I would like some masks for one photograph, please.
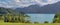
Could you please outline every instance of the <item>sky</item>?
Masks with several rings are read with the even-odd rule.
[[[60,0],[0,0],[0,7],[12,8],[17,7],[27,7],[31,5],[38,5],[43,6],[49,4],[53,4],[60,1]]]

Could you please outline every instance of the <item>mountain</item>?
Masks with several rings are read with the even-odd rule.
[[[21,8],[17,8],[14,10],[19,11],[26,13],[39,13],[40,6],[36,5],[30,5],[32,6]]]
[[[47,14],[52,13],[52,14],[60,12],[60,2],[56,2],[58,3],[51,4],[41,7],[40,12],[42,9],[42,14],[44,12],[45,13],[49,13]]]
[[[7,8],[0,7],[0,14],[4,15],[5,14],[17,14],[19,13],[11,9]]]
[[[60,12],[60,2],[57,2],[57,3],[45,5],[46,6],[41,7],[38,5],[32,5],[28,7],[22,8],[17,8],[14,10],[21,11],[27,13],[35,13],[46,14],[54,14],[58,12]]]
[[[24,12],[19,12],[15,10],[11,9],[13,8],[8,8],[0,7],[0,15],[13,15],[16,16],[14,15],[19,16],[21,15],[24,16],[26,15]],[[27,16],[28,16],[29,15],[27,15]]]

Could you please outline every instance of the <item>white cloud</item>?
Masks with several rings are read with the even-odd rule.
[[[0,7],[10,7],[8,8],[13,7],[27,7],[31,5],[35,5],[35,4],[43,6],[48,4],[52,4],[57,2],[60,1],[60,0],[0,0]]]
[[[44,6],[44,5],[56,3],[56,2],[60,1],[60,0],[45,0],[48,2],[43,2],[44,0],[43,1],[39,0],[35,0],[37,4]]]

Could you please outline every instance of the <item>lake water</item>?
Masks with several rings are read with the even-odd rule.
[[[56,14],[26,14],[29,15],[31,17],[31,19],[30,17],[31,22],[37,22],[35,21],[42,23],[45,21],[48,21],[50,24],[52,22],[55,15]]]

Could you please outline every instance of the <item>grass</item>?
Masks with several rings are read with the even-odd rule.
[[[0,21],[0,25],[60,25],[60,23],[50,23],[48,24],[49,23],[42,24],[38,24],[26,23],[5,23],[2,21]]]
[[[25,23],[0,23],[0,25],[60,25],[59,23],[49,24],[37,24]]]

